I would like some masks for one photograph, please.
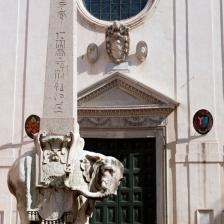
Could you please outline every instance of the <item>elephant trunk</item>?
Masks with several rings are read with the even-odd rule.
[[[96,199],[102,199],[102,198],[110,196],[113,193],[104,190],[96,192],[92,192],[84,190],[76,189],[74,190],[75,192],[75,194],[82,195],[87,198],[98,200]]]

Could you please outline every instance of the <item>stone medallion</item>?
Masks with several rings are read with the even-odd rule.
[[[33,135],[39,132],[40,128],[40,117],[36,115],[30,115],[26,120],[25,125],[25,129],[26,133],[29,137],[33,139]]]
[[[99,51],[98,46],[94,43],[92,43],[88,45],[86,54],[87,56],[87,60],[88,58],[89,63],[93,64],[98,60],[99,56]]]
[[[130,44],[128,28],[116,21],[113,24],[106,29],[106,50],[108,54],[108,55],[113,62],[117,64],[121,63],[125,61],[129,53],[129,44]]]
[[[146,61],[145,60],[148,54],[148,47],[146,42],[144,41],[139,41],[136,46],[136,56],[140,62]]]

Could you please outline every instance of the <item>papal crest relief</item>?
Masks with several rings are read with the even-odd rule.
[[[128,28],[116,21],[113,24],[106,29],[106,50],[110,58],[114,63],[118,64],[125,61],[129,53],[129,44],[130,40],[129,39],[129,35]]]

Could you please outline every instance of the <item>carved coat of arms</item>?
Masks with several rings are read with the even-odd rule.
[[[129,53],[129,44],[130,40],[129,39],[129,35],[128,28],[118,22],[114,22],[113,25],[109,26],[106,30],[106,50],[110,58],[114,63],[118,64],[125,61]]]

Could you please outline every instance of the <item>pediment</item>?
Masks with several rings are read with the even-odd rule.
[[[96,117],[140,117],[145,117],[152,118],[159,115],[161,120],[168,116],[177,106],[179,104],[177,102],[164,95],[153,89],[143,84],[124,75],[116,73],[90,86],[82,91],[78,92],[78,114],[80,119],[87,117],[91,118]]]
[[[150,108],[148,107],[154,108],[158,107],[159,108],[166,108],[175,109],[178,103],[164,95],[138,82],[123,75],[119,74],[116,74],[104,79],[97,83],[78,93],[78,106],[80,109],[85,108],[131,108],[143,107]]]
[[[86,97],[81,100],[77,101],[79,102],[79,106],[84,107],[129,107],[143,105],[160,103],[161,104],[163,102],[160,102],[156,99],[150,96],[141,96],[136,92],[137,91],[132,89],[130,93],[130,88],[128,88],[127,84],[124,85],[124,89],[121,83],[120,83],[116,80],[115,82],[111,83],[107,86],[106,84],[103,88],[103,89],[96,91],[97,92],[94,91]]]

